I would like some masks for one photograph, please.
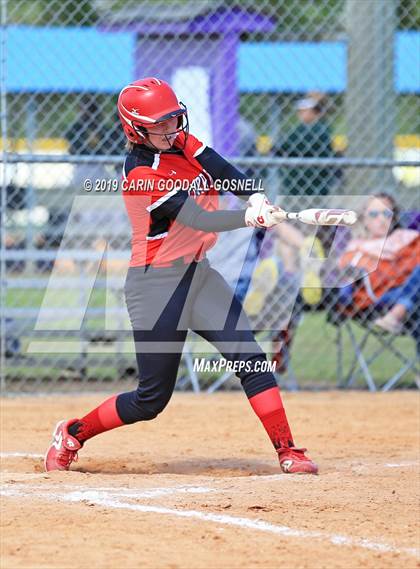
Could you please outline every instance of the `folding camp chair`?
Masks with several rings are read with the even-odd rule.
[[[354,315],[350,316],[336,304],[331,307],[327,315],[327,320],[337,327],[337,388],[350,388],[356,380],[360,371],[362,376],[370,391],[377,391],[378,387],[369,367],[388,349],[401,363],[400,369],[393,375],[386,382],[381,388],[382,391],[388,391],[398,384],[406,373],[413,370],[416,375],[416,385],[420,388],[418,357],[417,352],[411,358],[402,353],[400,349],[396,347],[395,341],[398,336],[380,331],[373,324],[374,319],[382,312],[377,309],[369,309],[361,311]],[[349,372],[344,373],[344,344],[346,332],[349,338],[353,351]],[[380,346],[369,356],[365,355],[365,348],[370,337],[375,337]],[[362,335],[360,339],[357,338],[352,323],[362,330]],[[418,325],[418,314],[414,314],[410,320],[414,325]],[[402,335],[408,335],[409,329],[407,324],[402,331]]]

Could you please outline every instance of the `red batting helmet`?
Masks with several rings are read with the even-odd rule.
[[[120,92],[117,105],[119,115],[125,134],[129,141],[139,144],[143,143],[147,132],[147,128],[174,117],[179,117],[177,132],[188,131],[187,109],[183,103],[179,102],[174,91],[167,82],[154,78],[148,77],[134,82],[123,88]]]

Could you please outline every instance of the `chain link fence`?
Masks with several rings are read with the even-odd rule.
[[[416,0],[273,0],[253,1],[2,0],[2,61],[1,84],[2,126],[1,253],[1,375],[3,391],[102,389],[110,383],[135,381],[135,360],[123,289],[130,252],[130,228],[121,197],[114,191],[124,156],[124,139],[116,111],[117,92],[126,84],[142,76],[155,76],[168,80],[189,110],[191,132],[262,183],[270,198],[291,212],[313,207],[351,207],[361,214],[355,230],[286,223],[269,232],[242,230],[222,235],[209,257],[240,295],[260,341],[276,362],[280,383],[289,388],[366,385],[371,389],[413,384],[419,376],[415,361],[419,343],[419,247],[418,243],[420,168],[420,10]],[[195,354],[208,354],[211,348],[190,335],[179,380],[179,388],[229,388],[237,384],[229,372],[214,375],[193,370]],[[224,196],[223,207],[238,208],[236,197]],[[391,196],[373,199],[374,193]]]

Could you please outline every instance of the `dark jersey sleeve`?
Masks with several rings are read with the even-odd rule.
[[[214,180],[249,180],[250,178],[240,171],[210,147],[207,147],[195,158],[207,172],[211,175]],[[244,198],[250,198],[248,197],[258,191],[254,189],[238,190],[232,191],[234,194]]]
[[[183,191],[176,191],[156,207],[153,208],[153,215],[155,219],[159,219],[168,218],[198,230],[209,232],[221,232],[246,227],[245,218],[245,210],[239,210],[231,211],[227,210],[213,211],[208,211],[199,206],[193,198],[189,197],[187,192]]]

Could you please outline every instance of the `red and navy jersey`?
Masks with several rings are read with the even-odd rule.
[[[217,239],[217,233],[201,231],[177,222],[176,215],[188,197],[192,197],[201,208],[214,212],[218,207],[218,193],[214,190],[212,177],[204,169],[196,158],[207,148],[193,136],[189,135],[184,149],[176,153],[154,153],[153,150],[143,145],[136,145],[126,158],[123,170],[123,196],[132,227],[132,252],[130,266],[137,266],[166,264],[182,257],[186,260],[203,257],[206,251],[214,245]],[[183,144],[183,133],[177,139],[177,143]]]

